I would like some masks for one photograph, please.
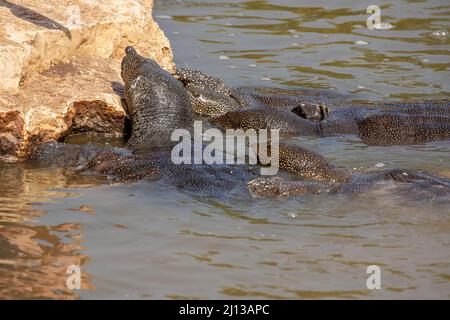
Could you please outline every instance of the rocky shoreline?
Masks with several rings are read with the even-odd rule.
[[[0,68],[2,75],[0,82],[0,158],[14,160],[26,156],[32,146],[50,140],[56,140],[75,132],[96,132],[118,134],[123,134],[125,127],[125,113],[121,104],[122,88],[120,74],[120,60],[127,45],[132,45],[145,55],[153,58],[166,70],[173,72],[175,68],[169,41],[152,17],[153,0],[138,0],[98,1],[80,0],[72,1],[70,6],[55,0],[10,0],[0,0]]]

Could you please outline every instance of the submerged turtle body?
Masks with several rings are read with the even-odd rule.
[[[319,154],[298,146],[281,143],[279,147],[279,168],[290,173],[295,182],[276,177],[270,178],[257,176],[253,166],[241,165],[174,164],[171,157],[172,148],[175,143],[171,138],[173,130],[180,129],[191,130],[193,125],[193,108],[191,101],[195,103],[198,96],[193,95],[194,90],[185,89],[192,86],[202,94],[207,90],[215,90],[215,102],[215,113],[221,105],[234,109],[214,118],[213,122],[222,117],[227,117],[231,127],[249,127],[280,126],[290,131],[296,125],[296,121],[302,121],[297,126],[298,130],[310,130],[318,135],[322,134],[321,121],[302,118],[283,108],[277,109],[270,106],[260,106],[256,108],[242,105],[238,100],[243,98],[237,96],[218,79],[212,79],[197,72],[185,72],[184,75],[195,76],[195,80],[188,83],[181,76],[174,77],[160,68],[153,60],[140,56],[133,48],[128,47],[122,63],[122,76],[125,88],[125,97],[132,126],[131,136],[125,148],[106,147],[90,145],[74,145],[52,142],[39,146],[31,156],[31,160],[38,160],[49,164],[73,167],[84,173],[104,175],[122,181],[134,181],[140,179],[163,179],[179,188],[200,194],[214,196],[226,193],[240,186],[244,187],[247,183],[250,194],[256,197],[275,196],[284,196],[309,193],[341,193],[353,195],[375,187],[379,181],[393,181],[400,190],[417,190],[407,195],[420,195],[419,199],[432,199],[450,196],[450,181],[414,171],[397,171],[387,170],[376,173],[355,176],[346,170],[335,166]],[[411,116],[415,116],[415,112],[422,113],[418,110],[412,111]],[[242,115],[239,119],[229,114]],[[224,97],[223,101],[216,98]],[[224,125],[223,119],[219,124]]]
[[[228,87],[217,78],[205,75],[198,71],[192,71],[180,70],[178,78],[182,81],[190,95],[191,102],[196,112],[205,115],[214,116],[214,123],[225,128],[269,128],[278,129],[283,133],[317,136],[328,136],[344,134],[351,134],[359,136],[364,143],[372,145],[390,145],[415,144],[441,140],[450,140],[450,101],[434,101],[410,103],[381,103],[362,105],[356,105],[346,101],[343,97],[335,96],[318,91],[300,89],[290,90],[272,88]],[[334,110],[330,111],[326,104],[334,106]],[[214,83],[209,87],[204,83]]]

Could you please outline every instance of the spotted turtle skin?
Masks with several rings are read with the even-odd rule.
[[[280,128],[287,131],[304,134],[325,135],[327,127],[322,124],[333,120],[333,113],[321,120],[304,118],[286,108],[271,106],[285,98],[277,97],[264,100],[261,96],[252,98],[260,101],[257,107],[243,104],[244,95],[240,94],[224,85],[220,80],[195,71],[181,71],[175,76],[163,70],[154,60],[139,55],[133,47],[127,47],[122,63],[122,78],[124,82],[126,103],[131,123],[131,135],[124,148],[90,144],[74,145],[57,142],[50,142],[37,146],[31,153],[29,160],[52,166],[61,166],[74,169],[82,174],[90,174],[106,176],[115,181],[128,182],[144,179],[152,180],[161,179],[182,190],[205,196],[224,196],[236,188],[245,187],[253,198],[276,197],[323,193],[353,196],[378,187],[381,182],[389,181],[395,184],[397,190],[409,198],[422,201],[436,199],[450,201],[450,181],[420,171],[396,169],[364,174],[356,174],[332,164],[327,159],[313,151],[302,147],[280,142],[278,159],[279,168],[291,177],[279,176],[271,177],[259,176],[255,166],[241,165],[174,164],[171,159],[171,150],[175,143],[170,139],[174,129],[193,129],[195,99],[204,94],[216,104],[212,109],[200,106],[210,118],[211,123],[222,127],[243,128]],[[401,123],[403,130],[410,120],[412,138],[431,131],[430,121],[443,130],[448,123],[448,104],[434,105],[429,110],[422,104],[398,112],[396,105],[388,105],[384,114],[377,113],[356,122],[361,134],[371,137],[366,131],[379,130],[376,137],[394,135],[401,130],[395,126]],[[230,109],[225,112],[220,111],[221,105]],[[316,119],[314,112],[304,111]],[[423,123],[426,129],[417,129]],[[436,137],[443,131],[436,130]],[[211,111],[219,114],[211,117]],[[387,126],[387,131],[382,127],[380,123]],[[266,106],[262,101],[270,102]]]

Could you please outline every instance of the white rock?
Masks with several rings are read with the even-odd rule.
[[[62,137],[75,127],[118,134],[122,130],[125,113],[122,107],[119,95],[115,91],[121,87],[120,64],[126,46],[132,45],[143,55],[154,58],[167,71],[174,72],[174,67],[172,53],[169,42],[152,18],[152,0],[126,0],[104,1],[76,0],[70,1],[70,8],[66,1],[54,0],[29,0],[20,2],[22,14],[17,16],[17,10],[11,10],[8,6],[0,5],[0,119],[0,156],[25,156],[28,150],[28,146]],[[40,20],[27,21],[27,9],[29,18],[34,11],[45,17]]]

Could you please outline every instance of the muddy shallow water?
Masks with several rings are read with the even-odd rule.
[[[277,200],[251,200],[244,189],[238,189],[218,199],[205,198],[181,192],[161,182],[141,182],[133,184],[112,184],[104,178],[77,175],[69,170],[41,167],[24,163],[0,163],[0,298],[343,298],[450,298],[450,209],[447,204],[408,202],[390,193],[388,187],[353,199],[339,196],[308,196]],[[298,86],[331,90],[363,100],[439,98],[449,97],[450,39],[443,31],[449,32],[450,5],[445,1],[391,1],[381,6],[382,21],[392,23],[393,29],[368,31],[366,8],[356,1],[314,1],[314,5],[288,0],[282,1],[157,1],[153,14],[171,41],[178,67],[196,68],[219,76],[234,85]],[[338,164],[359,171],[377,170],[377,166],[388,168],[418,168],[450,177],[450,142],[437,142],[418,146],[368,147],[354,137],[298,138],[292,141],[317,151]],[[82,274],[81,290],[69,290],[66,286],[68,265],[80,265]],[[377,264],[381,269],[381,290],[368,290],[366,267]],[[86,137],[73,137],[69,142],[82,143]],[[101,143],[122,143],[102,138]]]

